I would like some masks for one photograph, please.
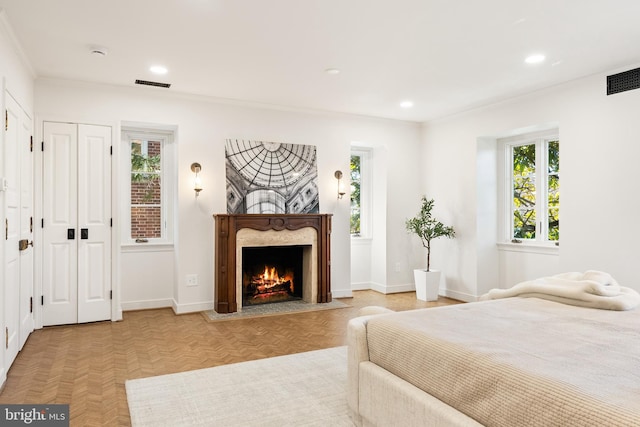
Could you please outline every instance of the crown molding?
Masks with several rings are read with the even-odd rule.
[[[0,8],[0,33],[4,34],[12,48],[30,75],[33,79],[37,79],[37,74],[29,58],[26,54],[14,31],[12,26],[10,23],[5,10]]]

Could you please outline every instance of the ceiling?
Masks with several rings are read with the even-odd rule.
[[[132,86],[145,90],[193,94],[259,104],[337,112],[422,122],[599,72],[619,71],[640,64],[640,0],[625,0],[217,0],[0,0],[14,33],[38,77]],[[135,79],[172,83],[170,89],[135,86]],[[523,62],[532,53],[545,54],[546,61],[534,65]],[[167,75],[154,76],[148,68],[159,63],[168,68]],[[89,53],[93,45],[108,49],[106,57]],[[411,100],[414,108],[400,108],[400,101]],[[341,71],[336,75],[324,72],[331,67]]]

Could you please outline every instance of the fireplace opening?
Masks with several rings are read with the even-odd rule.
[[[303,296],[303,246],[269,246],[265,247],[242,247],[242,305],[246,306],[297,300],[301,300]]]

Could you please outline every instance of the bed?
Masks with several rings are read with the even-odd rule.
[[[496,426],[640,426],[640,309],[617,311],[581,307],[533,297],[512,297],[458,305],[358,317],[350,322],[348,335],[349,357],[348,401],[354,421],[359,425]]]

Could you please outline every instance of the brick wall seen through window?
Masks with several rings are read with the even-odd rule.
[[[131,239],[149,239],[162,237],[162,172],[161,168],[162,152],[162,141],[131,139]]]

